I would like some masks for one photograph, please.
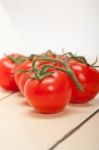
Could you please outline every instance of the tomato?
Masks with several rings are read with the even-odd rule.
[[[31,75],[29,72],[22,72],[24,73],[20,73],[18,77],[18,73],[17,76],[18,80],[17,78],[18,81],[18,86],[22,95],[24,95],[24,86],[26,82]],[[52,63],[45,61],[38,61],[37,63],[40,70],[44,65],[51,64],[52,66]],[[24,64],[25,64],[25,63],[24,62]],[[30,68],[31,68],[31,67],[30,66]],[[25,68],[24,67],[24,69],[25,69]],[[53,69],[52,68],[52,70],[53,70]]]
[[[19,82],[20,78],[22,75],[23,74],[25,73],[23,72],[19,72],[22,70],[29,70],[32,64],[32,61],[30,60],[28,60],[24,62],[18,66],[17,67],[15,71],[14,77],[15,79],[15,83],[16,81],[17,86],[19,86]]]
[[[10,55],[3,57],[5,58],[0,59],[0,86],[5,89],[8,90],[17,91],[18,89],[18,88],[15,82],[14,77],[14,73],[16,68],[19,64],[20,63],[24,61],[25,57],[19,54],[12,54]]]
[[[68,76],[64,73],[58,70],[54,70],[53,74],[49,76],[45,77],[41,80],[35,79],[37,78],[30,80],[32,79],[28,79],[25,84],[24,91],[25,96],[28,102],[31,105],[39,112],[42,113],[55,113],[61,111],[69,102],[71,98],[71,88]]]
[[[71,63],[70,66],[71,68],[74,72],[77,78],[81,84],[83,88],[83,91],[82,92],[80,91],[79,90],[75,84],[71,78],[72,94],[71,102],[76,103],[85,103],[91,100],[98,94],[99,88],[99,71],[98,71],[94,68],[85,64],[75,61],[76,62]]]
[[[24,87],[25,83],[29,77],[29,73],[27,72],[23,73],[25,72],[19,72],[18,74],[18,70],[23,70],[21,69],[25,70],[29,70],[31,67],[33,61],[29,60],[25,62],[24,63],[17,67],[15,74],[15,80],[19,88],[22,95],[24,95]],[[39,60],[41,61],[37,61],[36,64],[40,69],[45,65],[49,65],[47,64],[53,65],[53,63],[51,62],[49,62],[45,60]]]
[[[21,94],[24,95],[24,88],[25,84],[29,77],[29,73],[27,72],[25,73],[23,73],[20,77],[18,85],[20,90]]]
[[[23,73],[25,72],[17,72],[20,70],[26,70],[30,69],[30,68],[32,64],[32,59],[29,59],[25,62],[24,62],[17,67],[15,73],[15,81],[18,86],[19,86],[19,81],[21,77],[21,75],[25,74]],[[50,58],[54,58],[57,56],[51,52],[53,51],[47,50],[49,51],[47,51],[44,53],[40,54],[40,56],[45,56],[46,55],[50,57]],[[52,63],[45,60],[41,60],[43,61],[37,61],[37,64],[38,66],[46,64],[48,64]],[[23,90],[23,88],[19,87],[21,91],[22,94],[23,92],[22,88]],[[39,55],[37,56],[33,56],[35,57],[39,57]],[[23,84],[23,83],[22,82],[22,84]],[[20,84],[20,86],[21,86],[21,85]]]

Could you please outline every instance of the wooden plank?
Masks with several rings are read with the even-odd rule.
[[[0,87],[0,101],[4,99],[13,94],[13,92],[11,91],[7,91],[3,89]]]
[[[97,95],[96,99],[88,104],[80,105],[69,105],[68,108],[61,112],[56,114],[52,114],[46,115],[48,114],[40,114],[36,112],[27,104],[24,97],[22,97],[19,93],[15,93],[15,94],[7,98],[3,101],[1,101],[0,106],[0,148],[3,150],[28,150],[26,149],[33,150],[47,150],[59,139],[66,133],[67,133],[78,124],[91,113],[98,108],[99,108],[99,98]]]
[[[70,150],[99,150],[99,112],[98,114],[94,116],[94,118],[90,120],[79,130],[69,138],[59,145],[58,145],[56,149],[59,150],[67,150],[65,149]]]

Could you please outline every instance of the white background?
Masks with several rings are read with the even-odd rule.
[[[7,53],[15,52],[28,53],[38,53],[44,51],[48,49],[51,49],[57,52],[59,51],[59,53],[63,47],[66,51],[70,51],[77,52],[80,54],[83,54],[91,58],[91,59],[95,59],[96,55],[99,55],[99,0],[0,0],[0,55],[1,55],[6,52]]]

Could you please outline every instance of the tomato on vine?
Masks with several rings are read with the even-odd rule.
[[[74,103],[86,103],[94,99],[97,94],[98,94],[99,88],[99,71],[95,68],[99,66],[94,65],[97,63],[97,58],[96,61],[92,64],[90,64],[88,63],[86,58],[82,56],[78,56],[71,54],[73,53],[68,53],[66,54],[66,58],[65,62],[67,60],[70,66],[70,67],[76,76],[76,77],[81,84],[83,88],[83,91],[80,91],[77,87],[72,79],[70,78],[72,89],[72,93],[71,102]]]
[[[70,102],[71,96],[71,87],[69,81],[68,76],[64,75],[66,74],[60,71],[56,70],[55,70],[53,74],[49,76],[44,77],[42,80],[38,80],[37,78],[32,79],[28,79],[26,83],[25,82],[24,93],[29,103],[29,104],[33,106],[38,112],[43,113],[56,113],[60,111]]]
[[[73,73],[67,63],[65,67],[65,63],[57,59],[55,59],[48,57],[42,57],[42,56],[37,58],[32,62],[33,71],[31,74],[29,79],[25,82],[24,91],[25,96],[29,104],[33,106],[38,112],[43,113],[55,113],[60,111],[70,102],[71,98],[71,94],[72,90],[70,82],[69,75],[72,77],[75,83],[81,91],[83,89]],[[39,67],[37,61],[39,62],[41,61],[44,60],[48,62],[48,63],[43,65]],[[62,67],[56,65],[56,63],[61,63],[61,65],[64,65],[64,68],[60,68]],[[55,62],[55,65],[52,63]],[[65,68],[66,67],[68,68]]]
[[[85,64],[83,64],[79,62],[74,62],[76,63],[71,63],[70,68],[71,66],[71,68],[74,72],[77,78],[83,87],[83,91],[82,92],[78,90],[74,82],[74,81],[71,80],[72,91],[72,95],[71,102],[76,103],[84,103],[88,102],[93,99],[94,99],[97,94],[98,94],[99,90],[99,71],[97,70],[93,67],[89,66]]]

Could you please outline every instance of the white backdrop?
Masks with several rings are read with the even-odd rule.
[[[63,48],[69,51],[78,52],[79,54],[83,54],[92,58],[95,59],[96,55],[99,55],[99,0],[0,0],[0,54],[1,56],[4,52],[9,53],[13,52],[32,53],[38,53],[46,50],[47,49],[52,49],[57,52],[59,51],[60,52],[62,48]]]

